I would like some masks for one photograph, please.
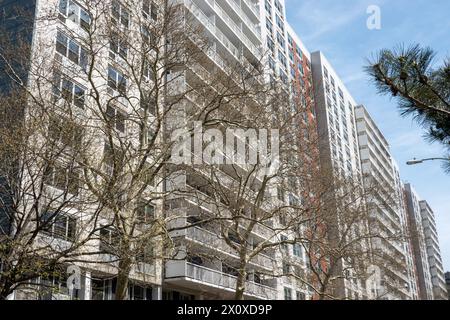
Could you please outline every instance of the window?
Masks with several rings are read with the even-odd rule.
[[[130,13],[129,12],[124,6],[123,4],[116,0],[112,0],[112,21],[116,24],[120,24],[126,28],[130,27],[129,26]]]
[[[238,244],[241,244],[241,240],[240,242],[238,234],[233,231],[229,231],[228,234],[228,236],[229,240]]]
[[[269,16],[272,16],[272,7],[269,1],[270,0],[266,0],[265,3],[265,8],[266,10],[269,14]]]
[[[274,5],[275,3],[275,6],[280,13],[283,13],[283,7],[279,0],[275,0]]]
[[[78,107],[82,109],[84,108],[85,100],[85,93],[86,89],[83,86],[79,85],[67,78],[66,78],[59,73],[54,73],[53,92],[54,96],[58,99],[61,98],[65,100],[70,104],[73,104]]]
[[[296,300],[306,300],[306,297],[304,293],[299,291],[297,291],[296,294]]]
[[[288,238],[286,236],[282,235],[281,235],[280,239],[282,243],[281,246],[282,250],[286,252],[287,254],[289,250],[288,248],[288,244],[284,242],[288,241]]]
[[[60,14],[59,17],[64,23],[66,18],[80,25],[84,30],[88,31],[90,27],[91,22],[91,18],[88,12],[83,8],[79,4],[72,0],[60,0],[59,5],[59,10]]]
[[[154,249],[152,245],[148,243],[142,243],[144,244],[140,245],[142,247],[137,254],[136,259],[137,263],[151,264],[154,262],[155,258]]]
[[[117,109],[117,108],[110,105],[107,106],[106,114],[109,123],[112,127],[113,128],[123,133],[125,132],[125,114]]]
[[[112,254],[118,250],[119,242],[120,241],[119,234],[116,230],[112,228],[107,228],[105,227],[100,230],[100,246],[99,248],[101,252]]]
[[[155,216],[155,206],[144,201],[141,201],[138,206],[137,211],[137,217],[139,221],[146,223],[148,223],[154,220]]]
[[[278,187],[277,190],[277,196],[278,200],[283,201],[284,201],[284,192],[282,188]]]
[[[288,39],[288,44],[292,47],[294,46],[294,42],[292,36],[289,34],[287,35]]]
[[[149,51],[153,49],[154,43],[153,45],[152,41],[154,38],[154,36],[151,30],[146,26],[142,26],[141,31],[142,38],[144,43],[144,48]]]
[[[143,13],[144,17],[148,19],[150,17],[152,20],[157,21],[157,8],[153,1],[149,0],[144,0],[143,3]]]
[[[68,215],[60,213],[50,212],[46,212],[41,218],[41,223],[45,234],[49,235],[54,238],[62,239],[68,241],[74,241],[76,233],[76,219]]]
[[[267,37],[267,45],[270,50],[274,53],[275,51],[275,45],[273,41],[270,37]]]
[[[114,171],[115,166],[117,170],[121,170],[121,165],[124,160],[124,156],[122,151],[116,148],[114,150],[113,148],[109,143],[105,142],[104,150],[103,159],[105,170],[108,175],[112,175]]]
[[[279,28],[284,32],[284,23],[282,19],[277,15],[276,16],[276,22]]]
[[[113,89],[118,91],[122,94],[126,93],[127,84],[127,80],[123,74],[114,68],[110,66],[109,65],[108,72],[108,86]]]
[[[280,50],[279,49],[278,54],[279,60],[284,68],[285,70],[287,67],[287,60],[282,51]]]
[[[87,58],[87,51],[82,47],[75,41],[71,39],[65,34],[59,30],[57,31],[56,50],[57,52],[83,68],[86,69],[88,61]]]
[[[150,287],[147,288],[135,285],[130,285],[129,288],[129,299],[132,300],[152,300],[152,288]]]
[[[114,60],[118,54],[121,58],[126,59],[127,57],[128,49],[128,45],[126,40],[116,32],[113,32],[111,36],[110,43],[110,57]]]
[[[267,18],[266,19],[266,27],[269,34],[272,35],[273,33],[273,26],[271,21]]]
[[[72,168],[68,168],[60,164],[55,164],[55,165],[48,167],[44,175],[44,180],[46,184],[50,186],[65,192],[76,196],[79,192],[80,184],[80,172]]]
[[[325,67],[323,68],[324,76],[327,80],[328,78],[328,71]]]
[[[52,117],[49,119],[48,132],[48,137],[51,146],[57,145],[77,149],[83,137],[83,127],[71,121],[67,121],[66,119],[58,117]]]
[[[292,289],[285,287],[284,290],[284,294],[285,300],[292,300]]]
[[[302,257],[302,247],[297,243],[293,245],[293,252],[294,256],[301,257]]]
[[[283,49],[284,52],[285,46],[285,40],[283,36],[278,32],[277,33],[277,40],[280,45]]]

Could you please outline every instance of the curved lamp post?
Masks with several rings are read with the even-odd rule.
[[[413,165],[422,164],[423,162],[430,161],[440,160],[443,161],[450,161],[450,158],[427,158],[425,159],[415,159],[411,160],[406,163],[408,165]]]

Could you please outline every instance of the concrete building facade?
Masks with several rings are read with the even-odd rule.
[[[311,53],[311,58],[315,96],[318,133],[321,167],[332,175],[338,175],[342,177],[349,177],[362,186],[362,175],[355,115],[356,102],[330,63],[321,51]],[[348,277],[341,280],[336,289],[338,296],[353,299],[362,299],[367,296],[366,287],[366,279],[354,277],[353,271],[349,271]],[[358,222],[356,227],[362,235],[367,229],[367,221]],[[334,224],[340,233],[339,218],[336,214],[336,220]],[[348,269],[345,262],[341,261],[340,270]],[[364,246],[369,246],[368,242]]]
[[[375,194],[371,194],[367,204],[370,212],[369,227],[379,233],[381,237],[372,239],[372,247],[375,265],[379,266],[381,270],[381,287],[376,294],[378,299],[395,300],[408,300],[414,298],[415,294],[413,270],[409,261],[410,251],[409,242],[407,238],[406,211],[403,205],[403,198],[399,174],[391,154],[389,145],[385,138],[364,106],[356,106],[356,120],[364,184],[366,188],[376,190]]]
[[[416,278],[420,300],[433,300],[433,289],[426,245],[425,236],[423,227],[419,195],[417,193],[414,189],[411,184],[407,183],[404,186],[405,201],[406,203],[409,231],[409,235],[413,249],[414,263],[416,274]]]
[[[423,229],[426,246],[427,256],[430,270],[431,280],[433,288],[433,294],[434,300],[447,300],[447,291],[445,283],[445,276],[442,261],[436,224],[434,213],[427,201],[423,200],[419,202]]]

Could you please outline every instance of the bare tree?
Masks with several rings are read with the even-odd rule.
[[[74,172],[78,187],[84,191],[68,198],[72,201],[66,205],[75,210],[75,216],[80,217],[84,211],[95,223],[92,228],[82,227],[84,232],[92,229],[78,245],[86,244],[81,255],[74,260],[84,265],[97,268],[106,274],[117,274],[116,299],[126,299],[130,276],[142,281],[147,277],[155,282],[161,281],[161,265],[155,262],[173,254],[167,222],[177,217],[163,215],[163,202],[174,190],[168,191],[165,185],[180,175],[167,166],[173,152],[173,133],[181,129],[191,133],[194,120],[206,126],[216,126],[222,123],[238,123],[241,119],[231,105],[236,100],[243,110],[250,96],[257,97],[264,89],[260,84],[261,71],[257,68],[258,61],[239,63],[226,61],[212,50],[202,27],[194,22],[186,7],[166,1],[81,1],[74,3],[62,0],[57,7],[47,7],[37,12],[33,42],[28,41],[32,30],[24,31],[23,52],[23,60],[17,61],[17,41],[7,36],[1,53],[2,67],[16,91],[5,91],[5,112],[9,111],[18,91],[22,97],[23,115],[16,123],[21,125],[5,128],[11,139],[2,141],[5,145],[1,155],[11,161],[5,163],[5,173],[21,161],[33,168],[44,161],[47,166],[59,164],[49,175],[45,166],[35,172],[34,182],[39,181],[44,191],[50,183],[44,177],[50,175],[53,180],[66,179],[66,193],[72,194]],[[60,145],[62,139],[64,148],[50,158],[44,152],[48,147]],[[156,269],[148,275],[138,269],[143,265],[156,265]],[[26,135],[20,146],[12,145],[14,135]],[[26,195],[18,193],[17,200],[29,205],[33,203]],[[21,186],[25,178],[13,176],[10,180]],[[43,209],[37,214],[38,220],[49,210]],[[86,206],[79,208],[72,203],[74,199]],[[59,191],[62,186],[61,181],[52,182]],[[66,259],[69,252],[59,252],[61,259]],[[4,190],[10,190],[12,182],[8,181]],[[37,235],[41,232],[35,228],[33,232]],[[15,288],[9,282],[5,287]]]

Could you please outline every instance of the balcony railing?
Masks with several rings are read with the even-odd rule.
[[[259,17],[259,6],[256,4],[255,4],[249,0],[242,0],[242,2],[246,4],[248,6],[255,16]]]
[[[260,32],[256,29],[254,25],[251,21],[246,15],[242,13],[242,8],[237,4],[235,0],[226,0],[234,9],[237,13],[251,30],[259,37],[261,36]],[[248,4],[248,2],[245,2],[247,6],[256,17],[259,18],[259,9],[255,6]]]
[[[240,61],[240,52],[217,27],[213,21],[204,13],[202,9],[195,4],[192,0],[186,0],[186,5],[187,7],[207,29],[219,39],[223,46],[227,48],[232,54],[236,59]]]
[[[237,277],[227,274],[223,272],[184,261],[176,261],[174,262],[168,262],[166,270],[166,277],[169,278],[185,277],[207,285],[213,286],[217,288],[221,288],[230,292],[235,290],[237,281]],[[276,300],[276,291],[274,288],[258,283],[247,280],[246,285],[245,295],[255,297],[261,299]]]
[[[208,0],[208,3],[218,12],[220,16],[235,33],[240,36],[240,40],[246,45],[255,56],[259,58],[262,54],[261,49],[260,49],[252,43],[244,33],[241,27],[237,25],[234,21],[218,3],[216,0]],[[243,19],[248,27],[260,38],[261,34],[257,32],[257,31],[253,26],[250,21],[249,22],[247,17],[243,18]]]
[[[217,250],[233,256],[237,258],[237,252],[227,244],[223,238],[221,238],[215,233],[199,227],[194,227],[186,229],[186,238],[199,242]],[[252,258],[251,263],[265,269],[273,269],[275,265],[275,259],[263,254],[259,254]]]

